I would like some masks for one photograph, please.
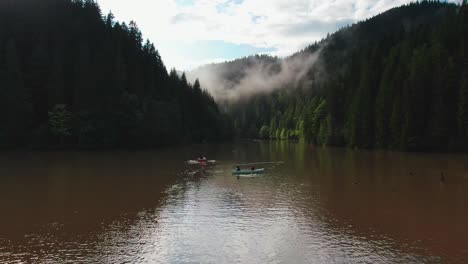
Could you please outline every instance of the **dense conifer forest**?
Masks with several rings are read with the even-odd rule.
[[[287,85],[270,93],[260,93],[247,99],[236,102],[229,108],[238,136],[271,139],[296,139],[323,145],[346,146],[364,148],[381,148],[414,151],[451,151],[468,149],[468,9],[466,0],[460,5],[428,1],[423,1],[393,9],[367,20],[342,29],[293,56],[298,56],[319,51],[319,61],[308,71],[306,85]],[[235,82],[241,72],[236,73],[236,69],[248,68],[252,57],[208,67],[221,67],[227,82]],[[234,69],[230,74],[226,68]]]
[[[202,89],[199,82],[188,83],[185,75],[178,75],[175,70],[167,71],[157,50],[153,44],[143,40],[142,34],[134,21],[128,24],[115,21],[112,14],[103,15],[98,5],[91,0],[1,0],[0,5],[0,147],[25,147],[29,148],[68,147],[92,148],[101,147],[154,147],[182,142],[196,142],[226,138],[230,131],[228,118],[222,115],[212,97]]]
[[[267,65],[272,76],[281,72],[282,62],[318,53],[318,59],[300,82],[290,83],[268,92],[263,91],[233,102],[218,101],[229,114],[223,114],[211,95],[202,88],[198,79],[189,84],[185,75],[172,70],[168,72],[155,46],[143,37],[135,22],[122,23],[115,20],[112,14],[103,15],[94,0],[2,0],[0,6],[0,148],[25,147],[31,148],[66,147],[94,148],[105,147],[155,147],[183,142],[199,142],[229,138],[233,132],[242,137],[285,140],[292,139],[323,145],[427,151],[468,150],[468,8],[466,0],[460,5],[428,1],[419,2],[392,9],[375,17],[344,28],[288,58],[281,59],[264,55],[245,58],[222,64],[209,65],[205,67],[218,74],[228,89],[235,89],[236,84],[257,64]]]

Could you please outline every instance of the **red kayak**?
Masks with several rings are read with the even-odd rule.
[[[197,159],[198,163],[203,166],[207,165],[207,159],[205,158],[203,159]]]

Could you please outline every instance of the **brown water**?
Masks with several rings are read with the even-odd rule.
[[[243,142],[232,144],[194,146],[151,152],[87,153],[0,153],[0,263],[30,262],[35,263],[336,263],[462,263],[468,261],[468,155],[414,154],[312,147],[301,144],[280,142]],[[265,164],[266,174],[257,177],[237,179],[229,173],[235,163],[254,162],[283,160],[283,164]],[[201,153],[220,162],[203,170],[183,163]],[[446,182],[440,182],[442,171]]]

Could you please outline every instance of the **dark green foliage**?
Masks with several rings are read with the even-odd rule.
[[[60,145],[82,147],[154,147],[181,142],[216,140],[229,137],[230,131],[229,119],[222,115],[213,99],[200,85],[198,81],[192,86],[184,76],[178,76],[175,70],[168,73],[157,50],[149,41],[143,42],[142,35],[134,21],[128,24],[116,22],[112,14],[103,17],[95,0],[1,0],[0,5],[0,147],[46,147]]]
[[[270,138],[270,129],[269,127],[264,125],[265,126],[262,126],[259,132],[259,137],[263,139],[266,139]]]
[[[468,60],[468,9],[466,1],[459,5],[429,1],[423,1],[390,10],[373,18],[342,29],[320,42],[293,56],[298,56],[321,49],[318,65],[306,77],[313,82],[306,89],[292,85],[269,95],[257,95],[232,107],[231,112],[234,119],[239,120],[236,127],[240,136],[253,137],[249,127],[253,124],[258,127],[269,123],[270,139],[299,138],[312,143],[367,148],[374,147],[403,150],[444,151],[468,149],[468,90],[467,86]],[[260,137],[266,137],[262,127]]]
[[[462,81],[462,84],[459,92],[458,103],[457,105],[458,109],[457,122],[458,120],[458,134],[459,138],[464,140],[464,144],[468,138],[468,72],[466,72],[464,77]]]
[[[72,113],[67,110],[65,105],[56,105],[51,112],[49,110],[49,126],[52,134],[58,138],[59,138],[61,144],[63,144],[65,138],[71,136],[71,125]]]
[[[27,89],[24,80],[24,76],[21,71],[20,59],[16,44],[14,40],[10,38],[5,44],[4,55],[4,67],[0,69],[0,106],[2,107],[2,111],[0,111],[0,121],[1,125],[0,130],[0,146],[8,146],[8,147],[16,145],[23,141],[28,136],[28,132],[31,126],[33,118],[30,90]]]

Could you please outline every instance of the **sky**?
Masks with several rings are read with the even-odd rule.
[[[342,27],[376,15],[394,7],[411,2],[411,0],[97,0],[104,14],[112,11],[117,20],[127,22],[134,20],[137,24],[145,37],[155,44],[160,53],[167,68],[175,68],[182,71],[190,70],[207,63],[220,62],[255,54],[269,54],[275,56],[287,56],[319,40]],[[449,0],[453,2],[460,2],[463,0]]]

